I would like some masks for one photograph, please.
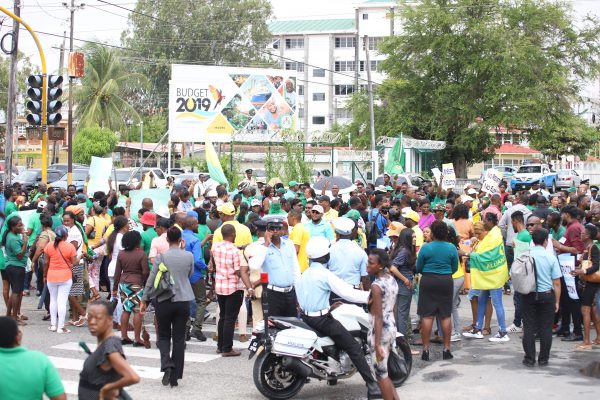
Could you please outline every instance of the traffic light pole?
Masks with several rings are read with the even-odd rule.
[[[5,178],[7,185],[12,183],[12,179],[13,163],[12,158],[16,113],[17,73],[18,59],[18,49],[19,23],[15,21],[13,24],[12,35],[12,44],[13,52],[11,56],[8,87],[8,99],[6,117],[5,154]],[[20,0],[14,0],[14,13],[20,17]]]
[[[47,71],[45,55],[40,42],[37,36],[30,26],[22,20],[19,16],[8,10],[4,7],[0,5],[0,11],[12,18],[15,21],[21,24],[29,31],[33,38],[40,54],[42,74],[42,111],[41,115],[42,125],[42,151],[41,149],[42,157],[42,181],[47,183],[47,145],[48,139],[46,122],[47,124],[47,90],[48,86],[47,77]]]

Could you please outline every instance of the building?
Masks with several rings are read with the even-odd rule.
[[[365,88],[367,84],[366,52],[369,52],[370,63],[372,74],[371,78],[374,86],[383,81],[384,77],[378,67],[384,57],[376,50],[384,38],[399,32],[398,19],[394,17],[394,9],[397,5],[395,1],[366,0],[354,8],[354,18],[348,18],[308,20],[275,20],[269,23],[269,29],[274,37],[268,49],[277,59],[282,69],[297,71],[297,87],[299,110],[300,128],[308,133],[316,131],[326,131],[335,123],[349,123],[352,117],[345,108],[350,95],[358,88]]]

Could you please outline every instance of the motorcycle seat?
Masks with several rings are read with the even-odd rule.
[[[326,335],[323,335],[318,331],[312,328],[308,325],[302,320],[295,317],[273,317],[273,319],[290,324],[299,328],[301,328],[313,331],[317,334],[318,337],[322,337]]]

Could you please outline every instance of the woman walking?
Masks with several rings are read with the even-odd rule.
[[[48,330],[59,333],[70,333],[70,330],[65,328],[66,305],[72,285],[72,267],[78,264],[77,253],[73,245],[66,240],[69,234],[68,229],[64,226],[59,226],[56,230],[54,241],[46,245],[44,249],[45,258],[44,275],[44,279],[47,285],[50,296],[50,315],[51,325]]]
[[[119,254],[117,258],[116,269],[114,277],[114,284],[112,290],[112,296],[116,296],[119,291],[123,310],[120,320],[122,344],[126,345],[131,343],[135,347],[144,346],[148,348],[149,342],[144,343],[141,337],[142,325],[142,317],[139,311],[140,304],[143,293],[143,289],[149,274],[149,265],[144,250],[140,247],[141,241],[141,234],[135,230],[124,233],[122,241],[123,249]],[[134,341],[129,338],[127,332],[131,313],[133,313]]]
[[[392,261],[390,272],[395,278],[398,286],[398,292],[396,302],[396,310],[397,308],[396,321],[397,331],[401,333],[405,336],[411,336],[412,332],[410,320],[410,307],[413,294],[413,279],[416,260],[415,244],[416,238],[412,229],[408,228],[404,228],[400,232],[391,257]]]
[[[68,298],[71,309],[72,317],[69,323],[74,326],[80,327],[86,324],[85,311],[79,302],[78,297],[84,295],[83,270],[83,265],[80,261],[83,255],[83,234],[75,222],[76,220],[75,213],[68,211],[63,214],[63,225],[67,228],[68,232],[67,241],[72,244],[76,250],[77,258],[77,263],[72,265],[72,283]]]
[[[194,272],[194,259],[191,253],[181,249],[181,230],[175,227],[170,227],[167,232],[167,239],[170,247],[165,253],[156,257],[149,277],[145,286],[140,309],[141,315],[145,313],[150,299],[148,296],[158,272],[169,271],[173,284],[173,298],[160,302],[154,300],[155,312],[158,324],[158,338],[157,343],[161,356],[161,370],[163,374],[162,385],[178,386],[178,380],[183,377],[186,330],[186,324],[189,317],[189,302],[195,299],[189,279]]]
[[[387,366],[390,352],[396,352],[395,344],[396,336],[396,323],[395,319],[396,309],[395,299],[398,292],[398,285],[393,277],[388,272],[390,265],[390,259],[387,253],[381,249],[373,249],[368,257],[367,272],[376,278],[371,285],[369,304],[370,329],[368,335],[369,346],[373,351],[371,356],[374,356],[373,367],[384,400],[400,399],[392,382],[388,376]]]
[[[118,256],[123,247],[122,246],[122,239],[124,234],[129,231],[129,224],[128,219],[124,216],[119,216],[113,220],[113,230],[107,239],[106,248],[106,253],[109,258],[109,264],[107,270],[107,274],[110,281],[110,287],[113,288],[115,284],[114,278]],[[119,296],[117,296],[117,306],[113,314],[114,322],[114,329],[120,329],[120,320],[122,308],[121,300]]]
[[[444,349],[442,354],[444,360],[453,358],[450,349],[451,323],[453,288],[452,274],[456,272],[458,263],[458,253],[455,247],[447,242],[448,228],[444,222],[436,221],[431,225],[432,237],[432,242],[424,244],[418,255],[416,266],[416,272],[423,274],[420,282],[417,314],[421,317],[421,336],[423,345],[422,360],[429,361],[429,349],[433,318],[436,317],[440,320],[442,328]]]
[[[16,320],[18,325],[22,326],[27,325],[20,312],[25,280],[25,270],[27,262],[27,257],[26,257],[28,238],[24,231],[24,224],[19,216],[14,216],[7,220],[7,229],[2,238],[2,246],[4,246],[6,254],[5,261],[5,273],[12,292],[7,305],[7,316],[11,317]]]

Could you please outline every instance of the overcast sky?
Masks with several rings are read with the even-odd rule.
[[[62,4],[63,0],[21,0],[23,6],[21,10],[21,16],[34,30],[58,35],[58,37],[41,34],[39,35],[46,56],[49,72],[55,72],[58,68],[60,52],[58,49],[62,41],[63,32],[69,33],[69,12]],[[85,7],[75,13],[75,38],[106,42],[111,44],[120,45],[120,33],[127,28],[127,11],[95,0],[78,0],[76,4],[86,3]],[[274,15],[279,19],[351,18],[354,14],[353,8],[357,1],[353,0],[271,0],[274,7]],[[588,13],[594,14],[600,17],[600,0],[570,0],[578,18]],[[19,49],[29,56],[34,63],[39,63],[39,57],[34,43],[27,31],[21,31]],[[135,0],[106,0],[112,3],[131,9],[135,6]],[[584,96],[598,97],[598,83],[590,85],[585,91]],[[12,11],[14,3],[10,0],[0,0],[0,4]],[[6,20],[0,34],[4,35],[9,29],[10,21]],[[84,43],[75,40],[76,48]]]

